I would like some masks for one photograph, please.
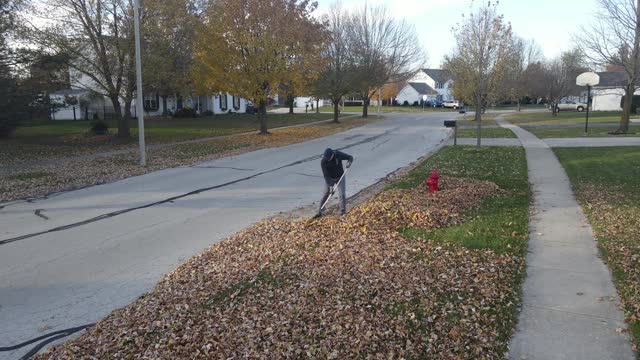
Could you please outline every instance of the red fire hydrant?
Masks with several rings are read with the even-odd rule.
[[[429,192],[432,193],[438,191],[438,186],[439,176],[438,172],[435,170],[431,173],[430,177],[425,180],[425,184],[429,187]]]

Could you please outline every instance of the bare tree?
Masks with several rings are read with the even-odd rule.
[[[477,148],[481,147],[481,115],[486,102],[499,98],[501,94],[501,85],[510,68],[513,64],[513,46],[511,26],[503,20],[503,16],[497,13],[497,4],[489,3],[472,12],[454,30],[457,46],[454,50],[452,55],[445,58],[445,64],[444,68],[450,72],[454,78],[453,91],[455,97],[475,106],[475,120],[477,124]]]
[[[599,8],[591,25],[582,29],[581,33],[576,36],[578,44],[582,45],[586,56],[596,65],[603,68],[612,65],[620,68],[627,74],[623,111],[617,133],[624,133],[628,132],[633,95],[638,88],[638,82],[640,78],[640,0],[598,0]]]
[[[545,96],[549,102],[553,115],[556,116],[558,104],[564,97],[578,93],[580,90],[575,81],[577,76],[588,69],[583,64],[581,52],[577,49],[561,53],[560,57],[555,58],[543,65],[543,72],[542,85]]]
[[[528,81],[527,70],[532,64],[542,61],[543,57],[541,48],[533,39],[527,40],[514,36],[513,39],[511,63],[507,70],[508,72],[505,77],[503,87],[502,85],[503,98],[508,99],[517,103],[517,112],[521,111],[521,102],[523,97],[531,94],[531,85]]]
[[[523,81],[527,87],[527,94],[531,97],[537,99],[546,98],[545,81],[546,76],[545,67],[546,62],[542,61],[538,61],[530,64],[528,66],[525,70],[523,76]]]
[[[426,60],[426,56],[419,43],[417,34],[414,27],[403,20],[396,20],[384,6],[376,6],[365,5],[352,14],[348,28],[352,54],[355,59],[357,71],[355,82],[359,93],[363,100],[363,117],[367,117],[371,97],[373,93],[389,82],[398,82],[405,81],[414,75],[422,66]]]
[[[348,29],[349,15],[341,8],[339,4],[335,4],[326,15],[322,19],[328,29],[330,37],[323,51],[323,56],[328,60],[325,69],[316,82],[313,90],[315,97],[328,97],[333,104],[334,122],[339,122],[339,105],[342,97],[355,90],[353,84],[355,73],[355,68],[354,59],[348,35]]]
[[[119,116],[118,137],[129,137],[129,120],[131,116],[131,109],[135,88],[135,71],[133,51],[133,9],[130,0],[46,0],[41,3],[35,4],[29,15],[42,21],[47,25],[33,22],[25,22],[30,40],[54,53],[65,53],[70,55],[69,67],[74,70],[78,78],[77,84],[97,92],[110,99],[115,113]],[[124,116],[121,102],[124,99]]]

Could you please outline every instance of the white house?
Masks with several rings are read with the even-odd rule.
[[[422,100],[422,95],[427,95],[427,101],[448,101],[454,99],[451,92],[451,88],[453,81],[449,73],[440,69],[421,69],[396,96],[396,100],[399,104],[403,104],[406,100],[410,105],[417,101]],[[415,84],[426,84],[428,88],[421,85]]]
[[[420,102],[423,98],[423,96],[427,96],[427,101],[433,101],[438,99],[439,93],[436,91],[426,83],[418,82],[410,82],[397,94],[396,101],[401,105],[405,103],[405,102],[409,105],[413,105],[415,101]]]
[[[597,74],[600,76],[600,84],[592,88],[592,111],[621,111],[622,109],[621,104],[622,98],[625,94],[625,87],[628,78],[626,73],[620,72],[601,72]],[[640,95],[640,90],[636,90],[635,95]]]
[[[60,90],[50,94],[51,99],[59,104],[70,98],[75,98],[74,104],[67,104],[61,107],[57,107],[52,111],[51,118],[55,120],[76,120],[97,118],[102,119],[111,117],[115,115],[111,100],[96,93],[90,89],[97,89],[97,85],[91,78],[70,69],[71,89]],[[181,96],[175,95],[167,97],[166,104],[168,112],[173,113],[182,108],[189,108],[194,109],[200,114],[210,111],[214,114],[239,113],[246,112],[248,100],[225,93],[219,94],[196,96]],[[157,93],[144,94],[144,116],[161,116],[164,112],[164,101]],[[136,117],[136,98],[131,105],[131,114]],[[124,112],[124,101],[121,100],[122,111]]]
[[[304,109],[308,106],[311,109],[311,105],[316,106],[316,101],[319,107],[325,106],[325,99],[318,99],[314,97],[310,96],[298,96],[293,98],[294,108]],[[287,96],[276,93],[273,97],[274,103],[283,106],[286,104]]]
[[[207,112],[215,114],[238,113],[242,113],[246,112],[248,100],[226,93],[222,94],[194,96],[179,97],[176,95],[168,96],[166,100],[168,113],[173,113],[182,108],[188,108],[196,110],[200,114]],[[144,102],[143,107],[145,112],[145,116],[161,116],[164,112],[164,102],[161,96],[154,94],[144,95]]]

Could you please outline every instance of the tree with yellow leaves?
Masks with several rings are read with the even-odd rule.
[[[305,77],[311,73],[322,43],[324,27],[311,16],[318,4],[306,0],[218,0],[211,5],[204,14],[202,24],[196,37],[195,58],[196,62],[195,75],[204,88],[200,90],[228,92],[245,98],[255,103],[259,107],[260,134],[267,134],[267,124],[266,109],[268,96],[276,94],[282,85],[296,85],[304,83]]]

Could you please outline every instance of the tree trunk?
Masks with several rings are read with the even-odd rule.
[[[475,116],[477,135],[477,149],[480,150],[481,146],[481,123],[482,105],[482,101],[480,97],[478,97],[476,101],[475,110]]]
[[[319,114],[319,99],[316,99],[316,113]]]
[[[167,97],[165,94],[163,97],[162,95],[163,111],[162,115],[166,117],[167,115],[168,117],[167,101]]]
[[[294,114],[294,99],[293,95],[289,94],[288,96],[287,94],[287,99],[289,107],[289,114]]]
[[[125,122],[127,130],[127,137],[131,136],[130,135],[130,130],[129,132],[130,126],[130,119],[132,119],[131,104],[132,106],[132,99],[125,99],[125,101],[124,108],[125,106],[123,120]],[[136,114],[136,117],[141,115],[140,114]]]
[[[620,122],[619,127],[615,132],[616,133],[624,134],[628,132],[629,128],[630,117],[632,104],[633,103],[634,87],[633,82],[625,88],[625,98],[623,106],[623,111]]]
[[[521,101],[522,100],[518,99],[517,104],[517,112],[521,112]]]
[[[113,96],[115,97],[111,97],[112,107],[113,105],[113,110],[118,120],[118,138],[130,138],[129,125],[129,119],[125,116],[122,115],[122,110],[119,98],[118,96]],[[106,121],[106,113],[104,117]]]
[[[363,100],[363,111],[362,116],[363,118],[367,118],[368,116],[368,110],[370,99],[367,97],[366,96]]]
[[[336,101],[334,98],[333,105],[334,103],[334,107],[333,122],[335,123],[339,123],[340,105],[339,100]]]
[[[259,103],[259,111],[258,116],[259,114],[260,128],[260,134],[264,135],[268,134],[267,124],[267,120],[266,105],[267,101],[266,99],[262,99]]]

